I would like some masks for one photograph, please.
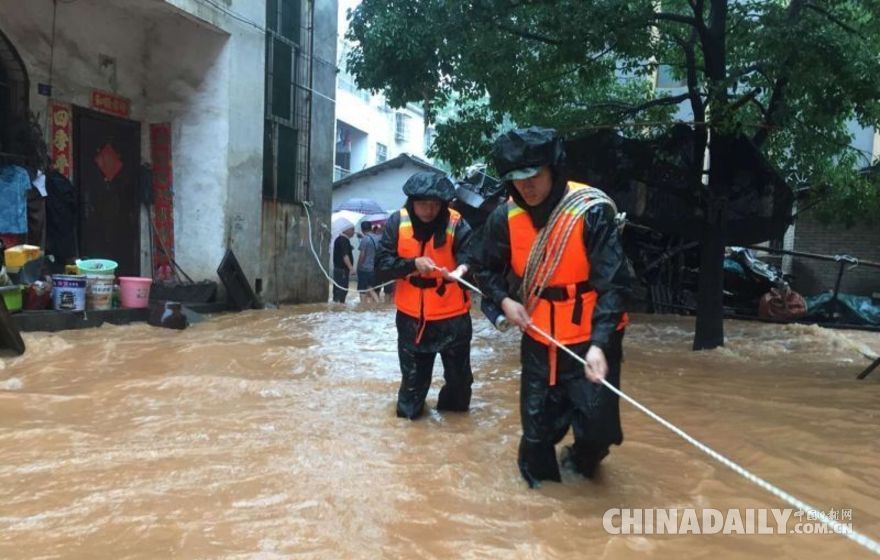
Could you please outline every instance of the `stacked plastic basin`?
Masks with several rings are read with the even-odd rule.
[[[76,261],[79,274],[86,277],[86,305],[88,310],[107,310],[112,308],[113,294],[115,283],[115,274],[118,264],[114,261],[106,259],[88,259]]]
[[[53,275],[53,299],[56,309],[78,311],[86,309],[93,310],[106,310],[112,308],[116,279],[115,274],[118,264],[114,261],[106,259],[87,259],[75,261],[79,274],[75,275]],[[121,276],[118,280],[119,286],[119,302],[122,308],[136,309],[148,307],[152,278]]]

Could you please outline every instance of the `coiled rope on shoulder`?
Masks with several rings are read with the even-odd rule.
[[[524,273],[521,289],[521,298],[529,314],[533,312],[541,293],[546,287],[561,261],[565,245],[578,223],[585,219],[586,214],[594,207],[605,204],[609,205],[617,216],[617,208],[613,200],[601,190],[588,186],[583,186],[569,190],[551,214],[547,224],[539,232],[535,242],[532,247]]]

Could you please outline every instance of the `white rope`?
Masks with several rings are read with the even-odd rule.
[[[654,412],[602,378],[601,383],[620,397],[686,441],[732,470],[747,480],[769,492],[798,510],[806,512],[815,512],[818,520],[827,525],[836,533],[840,534],[880,556],[880,543],[863,534],[853,530],[847,525],[830,518],[822,511],[801,500],[753,473],[747,469],[706,445]],[[532,323],[528,327],[547,339],[559,348],[567,353],[580,363],[586,365],[585,360],[553,337]],[[457,280],[464,285],[484,297],[483,293],[474,285],[460,278],[453,276]]]
[[[392,280],[364,290],[351,289],[350,287],[338,284],[331,276],[323,266],[321,260],[316,251],[314,246],[310,210],[311,202],[302,202],[304,208],[305,208],[307,219],[309,244],[311,252],[319,268],[327,280],[339,289],[351,292],[364,293],[377,291],[387,285],[393,284],[396,280]]]
[[[749,481],[803,512],[814,512],[818,520],[831,528],[835,533],[840,534],[876,554],[880,556],[880,544],[875,540],[852,529],[847,525],[832,519],[823,512],[762,478],[698,440],[611,384],[603,378],[600,383],[633,406],[689,443]],[[586,361],[553,337],[532,323],[527,326],[584,365]],[[309,240],[312,253],[325,276],[332,282],[318,257],[313,245],[310,215],[308,209],[311,203],[304,203],[308,220]],[[452,278],[476,293],[486,297],[480,289],[471,283],[453,274]],[[441,270],[435,266],[435,270]]]

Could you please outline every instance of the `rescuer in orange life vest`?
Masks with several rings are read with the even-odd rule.
[[[377,284],[396,278],[394,297],[397,310],[398,352],[402,377],[397,403],[397,416],[414,420],[421,415],[430,385],[434,360],[439,352],[443,364],[445,384],[438,395],[437,410],[465,411],[469,409],[473,379],[470,362],[470,344],[472,336],[469,294],[454,279],[468,272],[469,260],[467,251],[471,230],[457,212],[448,207],[454,195],[454,185],[444,174],[432,172],[419,172],[409,178],[402,189],[408,198],[404,207],[390,216],[375,256],[375,267]]]
[[[550,128],[513,129],[497,138],[492,149],[493,162],[511,197],[508,203],[492,212],[484,228],[483,249],[475,262],[476,278],[483,291],[502,309],[509,322],[522,328],[521,353],[522,368],[520,406],[522,433],[518,455],[519,470],[531,487],[539,486],[541,480],[561,481],[555,447],[572,427],[575,443],[565,450],[563,464],[590,478],[601,460],[608,455],[610,445],[623,443],[618,397],[600,383],[602,378],[619,387],[624,329],[627,320],[624,307],[634,275],[622,248],[614,207],[605,194],[590,187],[567,181],[564,166],[565,155],[561,138]],[[587,360],[586,368],[527,326],[533,323]],[[530,287],[531,293],[523,293],[523,278]],[[534,279],[544,280],[538,286]]]

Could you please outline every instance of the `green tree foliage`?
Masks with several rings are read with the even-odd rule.
[[[847,122],[876,127],[880,122],[880,8],[878,0],[746,1],[696,0],[605,0],[591,3],[580,0],[365,0],[351,15],[349,38],[357,43],[347,63],[361,87],[383,93],[394,107],[413,101],[424,102],[428,121],[439,120],[436,153],[459,170],[487,153],[487,145],[506,115],[517,123],[550,125],[570,134],[600,125],[670,122],[676,102],[691,103],[693,118],[730,130],[743,130],[756,139],[793,185],[812,185],[847,206],[840,215],[845,220],[876,215],[878,200],[866,183],[872,176],[854,172],[871,164],[871,155],[851,149]],[[651,84],[657,64],[664,64],[692,85],[685,93],[658,99]],[[622,129],[633,134],[649,134],[663,128],[636,126]],[[712,18],[725,20],[722,28],[713,28]],[[720,75],[713,78],[711,66],[720,63]],[[717,109],[705,115],[712,100]],[[726,97],[723,109],[717,97]]]
[[[347,64],[361,87],[383,93],[394,106],[421,100],[428,120],[438,122],[435,152],[457,170],[488,154],[488,143],[505,121],[553,126],[570,136],[610,124],[631,135],[658,134],[670,124],[680,102],[691,109],[699,154],[709,145],[710,163],[702,268],[719,275],[700,287],[701,298],[719,292],[713,303],[701,301],[701,308],[712,308],[720,317],[720,264],[724,243],[726,186],[718,180],[730,139],[741,133],[752,138],[793,187],[810,186],[824,213],[846,223],[880,216],[877,174],[857,171],[872,164],[871,155],[850,148],[849,122],[878,127],[880,118],[880,0],[366,0],[350,14],[349,39],[356,43]],[[687,86],[661,97],[652,86],[658,64],[667,65]],[[720,330],[709,343],[700,347],[720,345]]]

